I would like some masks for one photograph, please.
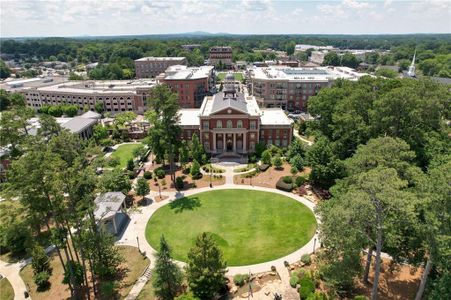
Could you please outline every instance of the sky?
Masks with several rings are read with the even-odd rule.
[[[429,0],[407,1],[385,0],[376,1],[340,0],[333,1],[219,0],[88,0],[0,0],[0,37],[85,36],[101,36],[182,33],[198,31],[244,34],[378,34],[385,33],[392,34],[415,33],[451,33],[451,0]]]

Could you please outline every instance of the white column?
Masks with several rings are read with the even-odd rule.
[[[234,133],[233,136],[233,151],[236,152],[236,133]]]
[[[246,137],[247,133],[245,133],[247,132],[243,133],[243,152],[246,152],[246,147],[247,149],[246,144]]]
[[[213,152],[216,152],[216,133],[213,132]]]

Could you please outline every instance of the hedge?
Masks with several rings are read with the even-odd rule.
[[[276,188],[284,191],[291,192],[291,191],[293,188],[293,187],[292,183],[285,183],[284,181],[284,177],[282,177],[277,181],[276,186]]]
[[[284,176],[283,178],[283,182],[287,184],[292,184],[293,180],[291,176]]]

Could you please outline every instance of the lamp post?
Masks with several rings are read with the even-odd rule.
[[[140,249],[139,240],[138,236],[136,236],[137,243],[139,252],[141,253]]]
[[[317,240],[315,236],[314,240],[313,249],[313,253],[315,253],[316,244],[316,240]]]
[[[210,188],[212,188],[212,165],[210,161]]]

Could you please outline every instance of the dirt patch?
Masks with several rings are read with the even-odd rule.
[[[382,264],[378,290],[379,292],[379,299],[383,300],[402,299],[414,299],[420,282],[423,271],[423,268],[414,268],[409,265],[396,265],[394,268],[390,269],[390,265],[391,261],[387,259],[384,259]],[[370,284],[365,284],[360,280],[356,282],[356,290],[355,295],[364,295],[368,297],[370,296],[374,277],[374,260],[370,271],[369,278]]]

